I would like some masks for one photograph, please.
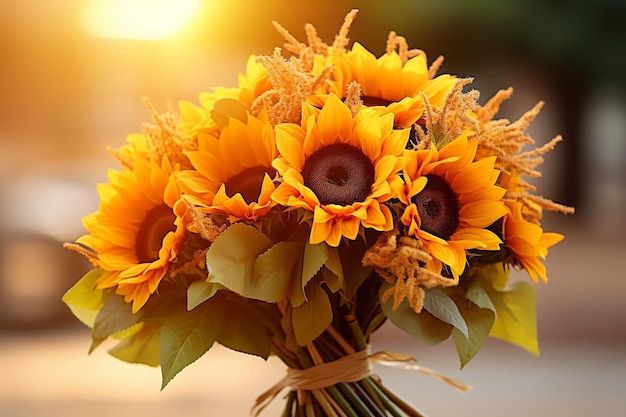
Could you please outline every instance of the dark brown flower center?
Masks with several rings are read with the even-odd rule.
[[[268,173],[272,178],[276,173],[270,168],[262,166],[258,166],[245,170],[228,180],[225,184],[227,194],[231,197],[238,193],[240,193],[247,204],[258,201],[265,173]]]
[[[428,181],[424,189],[419,193],[413,197],[412,201],[417,207],[419,216],[421,220],[421,229],[442,239],[448,240],[456,230],[459,225],[459,205],[456,195],[448,183],[440,176],[431,174],[426,176]]]
[[[174,224],[176,217],[170,207],[163,203],[149,211],[141,224],[137,233],[135,245],[135,252],[139,263],[149,263],[153,262],[159,258],[159,252],[161,248],[164,237],[170,232],[176,229]]]
[[[312,190],[323,205],[333,204],[347,206],[357,202],[363,202],[370,194],[375,178],[375,169],[369,158],[359,149],[347,144],[339,143],[326,146],[318,150],[308,157],[304,165],[302,172],[304,184]]]
[[[363,96],[362,99],[364,105],[369,107],[378,106],[387,106],[393,102],[391,101],[383,98],[372,96]]]

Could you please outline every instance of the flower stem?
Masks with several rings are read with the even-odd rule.
[[[375,385],[385,397],[395,405],[401,409],[409,417],[428,417],[425,415],[418,411],[414,406],[410,405],[398,396],[388,389],[379,381],[373,380]]]
[[[364,417],[377,417],[366,405],[356,393],[349,384],[345,383],[340,383],[336,385],[339,390],[347,399],[353,406],[358,412],[358,415]]]

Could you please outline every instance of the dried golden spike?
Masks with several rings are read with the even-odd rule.
[[[94,250],[83,245],[77,243],[69,242],[65,242],[63,245],[64,248],[71,250],[78,253],[83,256],[84,256],[91,262],[94,267],[97,267],[98,255]]]
[[[253,104],[252,109],[259,109],[262,105],[267,109],[270,122],[274,125],[285,122],[299,123],[301,116],[301,106],[307,97],[315,93],[329,77],[332,67],[328,66],[316,78],[303,69],[299,60],[294,58],[287,60],[282,56],[280,48],[276,48],[272,56],[260,56],[257,60],[267,68],[269,77],[273,88],[259,96]]]
[[[307,45],[298,41],[290,32],[277,22],[273,21],[272,23],[276,29],[279,33],[281,35],[285,38],[286,42],[284,46],[285,49],[299,56],[300,56],[302,52],[307,46]]]
[[[206,260],[207,249],[196,250],[192,255],[191,260],[181,264],[172,264],[169,269],[168,274],[170,278],[174,278],[180,273],[186,271],[191,270],[198,267],[204,268]]]
[[[228,226],[228,224],[224,224],[218,225],[213,219],[213,218],[206,213],[199,210],[183,198],[183,200],[192,216],[192,221],[187,227],[190,232],[198,234],[203,238],[213,243],[217,238]]]
[[[144,134],[146,135],[151,151],[160,156],[159,161],[163,156],[167,156],[170,162],[179,165],[181,169],[191,169],[191,165],[183,151],[189,151],[196,150],[197,144],[181,135],[177,129],[177,117],[171,112],[159,114],[148,99],[144,98],[144,103],[148,108],[156,125],[145,124],[144,129]]]
[[[455,281],[432,272],[423,266],[431,257],[423,248],[422,243],[417,239],[405,236],[398,238],[398,229],[382,234],[374,245],[367,250],[362,260],[363,266],[373,266],[378,275],[394,286],[383,294],[383,301],[388,300],[393,294],[394,300],[393,308],[397,309],[402,301],[406,298],[414,310],[419,313],[423,306],[424,293],[423,288],[433,288],[439,286],[452,286],[456,285]]]
[[[433,108],[424,92],[420,93],[424,106],[425,130],[416,125],[416,130],[419,140],[416,149],[424,149],[428,147],[433,143],[438,146],[445,138],[454,139],[463,133],[470,133],[470,139],[479,131],[480,127],[478,122],[472,115],[477,105],[477,101],[479,96],[479,92],[475,90],[465,93],[462,92],[463,87],[471,83],[471,78],[457,80],[455,84],[446,97],[444,104],[438,108]]]
[[[361,85],[356,81],[352,81],[347,85],[346,90],[346,96],[345,103],[350,109],[353,115],[354,116],[363,106]]]
[[[134,161],[126,155],[119,149],[111,147],[112,146],[107,146],[106,149],[120,164],[123,167],[128,169],[132,169],[134,164]]]
[[[321,39],[318,35],[315,27],[311,24],[307,24],[305,27],[305,31],[310,48],[312,48],[314,52],[320,54],[327,55],[328,51],[328,45],[324,42]]]
[[[428,70],[429,78],[429,79],[433,79],[438,71],[442,65],[444,61],[444,56],[440,55],[430,66]]]
[[[500,90],[483,106],[479,106],[476,111],[476,115],[478,119],[481,124],[485,124],[491,121],[498,112],[502,103],[513,95],[513,89],[514,88],[510,87],[505,90]]]
[[[397,48],[400,59],[403,65],[410,59],[416,56],[421,55],[427,60],[426,52],[418,49],[409,49],[408,43],[405,37],[401,36],[398,36],[396,32],[391,31],[388,36],[386,47],[386,54],[392,54]]]
[[[541,173],[536,168],[543,163],[543,155],[552,150],[562,140],[561,136],[557,136],[547,143],[530,151],[522,152],[522,148],[526,145],[535,143],[534,139],[525,133],[526,130],[539,113],[544,104],[541,100],[531,109],[526,112],[516,121],[512,123],[505,119],[492,120],[503,101],[511,96],[513,92],[512,88],[500,91],[483,106],[479,106],[475,111],[482,127],[480,133],[477,138],[479,153],[496,156],[495,166],[501,171],[519,177],[506,193],[505,198],[519,201],[523,206],[522,212],[525,219],[530,222],[539,223],[542,215],[542,209],[570,214],[574,213],[574,209],[554,202],[543,197],[532,195],[525,191],[534,191],[536,188],[518,176],[525,175],[532,177],[540,177]]]
[[[345,50],[347,45],[349,44],[349,40],[348,36],[350,28],[356,17],[358,13],[358,9],[353,9],[345,16],[344,21],[337,35],[336,35],[332,46],[337,49]]]

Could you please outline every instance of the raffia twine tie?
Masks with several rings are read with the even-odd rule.
[[[413,357],[408,355],[385,351],[378,352],[371,354],[369,348],[348,355],[334,361],[329,362],[303,369],[288,368],[285,377],[257,398],[252,410],[253,416],[258,416],[263,409],[284,389],[311,391],[326,388],[341,383],[357,382],[373,375],[373,363],[403,369],[417,371],[436,378],[442,381],[463,393],[467,392],[472,389],[468,384],[453,378],[448,377],[438,372],[416,364],[417,360]]]

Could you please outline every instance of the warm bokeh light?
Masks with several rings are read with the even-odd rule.
[[[95,36],[106,38],[147,40],[160,40],[170,37],[182,29],[191,19],[198,10],[200,5],[200,0],[85,0],[81,12],[81,20],[86,29]]]

